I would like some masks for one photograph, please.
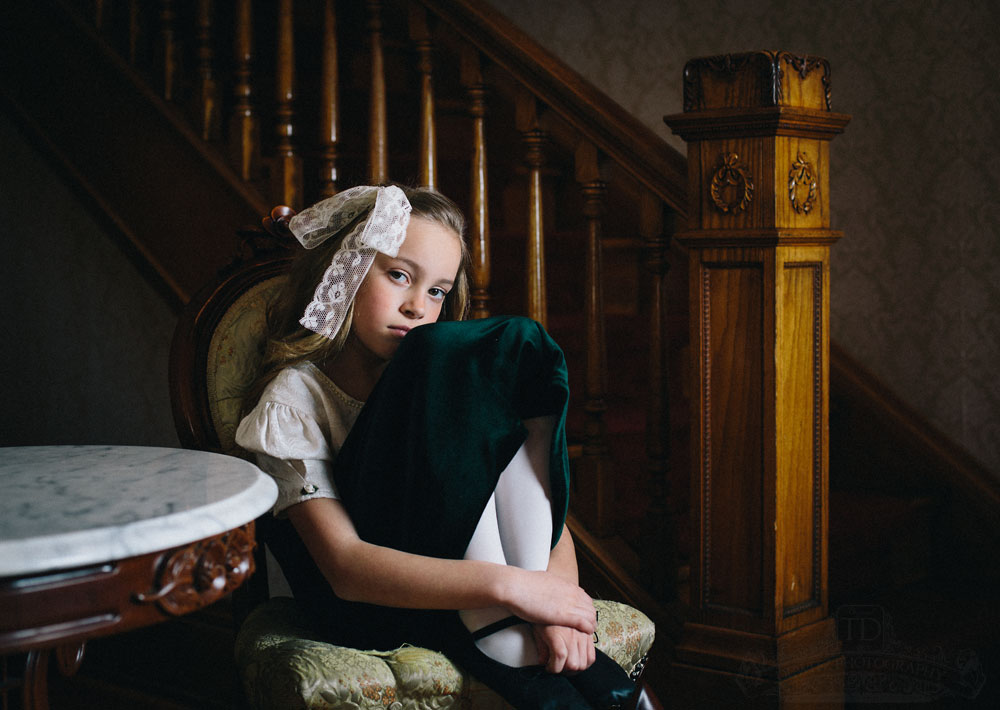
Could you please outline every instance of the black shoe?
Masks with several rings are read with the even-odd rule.
[[[613,708],[624,708],[635,693],[636,687],[628,675],[620,665],[600,650],[596,650],[595,662],[583,671],[565,676],[578,692],[584,696],[595,710],[609,710]]]
[[[549,673],[542,666],[514,667],[508,666],[487,656],[476,646],[472,635],[462,627],[454,626],[452,635],[444,651],[447,656],[469,674],[491,689],[518,710],[594,710],[587,699],[570,684],[568,677]],[[513,625],[521,620],[510,622],[505,621],[493,626],[492,631],[496,631],[500,625]],[[488,635],[488,629],[478,632],[477,637]]]
[[[625,710],[663,710],[663,706],[647,684],[641,682],[636,687],[635,692],[628,705],[625,706]]]

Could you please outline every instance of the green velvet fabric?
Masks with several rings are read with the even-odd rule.
[[[436,323],[416,329],[407,335],[373,391],[334,463],[334,476],[343,501],[363,540],[418,554],[460,560],[501,473],[526,438],[521,419],[545,415],[557,417],[550,455],[550,472],[554,522],[552,545],[559,539],[567,509],[569,465],[565,439],[565,417],[569,394],[566,367],[562,351],[538,323],[523,317],[497,317],[481,320]]]
[[[362,540],[425,556],[461,559],[500,474],[526,438],[521,419],[552,414],[557,420],[550,452],[550,473],[553,507],[553,546],[561,533],[568,505],[569,462],[565,439],[565,417],[568,400],[567,372],[562,352],[538,323],[522,317],[499,317],[482,320],[438,323],[420,327],[407,335],[373,391],[333,464],[339,494]],[[285,572],[294,594],[333,640],[347,645],[387,649],[409,642],[443,650],[464,627],[457,626],[455,613],[379,607],[336,598],[302,543],[287,521],[271,521],[263,535]]]

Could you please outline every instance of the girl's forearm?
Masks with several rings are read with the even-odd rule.
[[[574,543],[568,527],[564,527],[558,543],[551,551],[547,571],[557,575],[575,584],[579,583],[579,575]]]
[[[362,541],[354,551],[347,552],[337,568],[343,571],[328,577],[337,595],[348,600],[387,606],[423,609],[466,609],[506,605],[512,583],[507,577],[513,569],[491,563],[466,560],[449,560],[419,556],[369,544]]]
[[[394,607],[429,609],[468,609],[501,606],[527,621],[573,627],[587,633],[592,632],[595,620],[591,600],[573,579],[567,579],[566,561],[560,552],[559,573],[527,571],[516,567],[469,560],[448,560],[421,556],[367,543],[359,538],[343,506],[337,500],[314,499],[289,507],[289,516],[311,555],[337,595],[344,599]]]
[[[371,544],[359,539],[341,503],[328,499],[315,499],[289,508],[289,516],[317,564],[337,595],[343,599],[404,608],[443,609],[478,608],[505,604],[510,596],[510,588],[514,582],[511,568],[484,562],[430,558]]]

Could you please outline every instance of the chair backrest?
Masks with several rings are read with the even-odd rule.
[[[255,378],[262,357],[266,309],[283,285],[290,258],[285,257],[250,261],[228,269],[215,281],[209,284],[188,303],[175,329],[170,359],[170,388],[175,424],[181,444],[185,447],[219,452],[237,456],[245,455],[234,443],[235,430],[239,422],[244,394]]]
[[[180,442],[185,447],[247,457],[234,443],[234,434],[240,420],[243,396],[254,380],[263,354],[267,306],[281,290],[293,257],[290,246],[263,233],[243,233],[254,255],[246,259],[237,259],[193,297],[183,311],[175,328],[169,363],[170,391],[175,425]],[[254,607],[269,596],[269,575],[279,575],[277,566],[268,564],[264,544],[258,544],[254,556],[257,573],[232,595],[234,618],[238,626]],[[257,540],[261,543],[267,539],[273,519],[269,512],[257,519]],[[254,243],[262,239],[268,244],[265,249]]]

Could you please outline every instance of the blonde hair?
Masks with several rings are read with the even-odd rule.
[[[336,336],[332,340],[304,328],[299,322],[325,272],[346,235],[351,232],[355,224],[368,218],[365,212],[337,235],[315,249],[302,251],[293,263],[284,286],[267,310],[267,333],[262,360],[258,376],[246,393],[243,404],[244,413],[252,409],[269,382],[283,369],[306,361],[321,362],[334,357],[341,351],[351,331],[354,307],[352,303]],[[470,295],[468,273],[470,258],[464,237],[465,223],[464,215],[453,201],[431,188],[414,188],[398,185],[411,205],[411,216],[433,221],[454,232],[461,246],[462,257],[455,283],[445,299],[439,320],[463,320],[467,315]]]

